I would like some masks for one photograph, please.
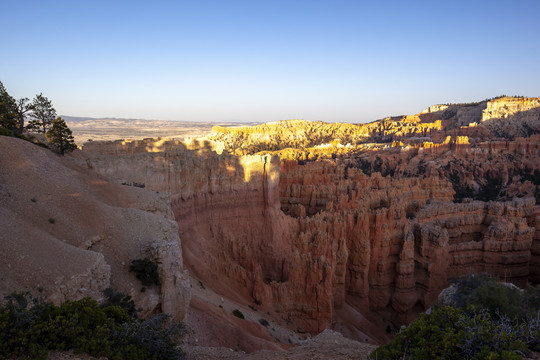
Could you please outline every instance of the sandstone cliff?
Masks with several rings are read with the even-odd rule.
[[[185,264],[204,284],[227,296],[241,300],[251,299],[276,312],[297,331],[314,333],[337,324],[347,323],[350,332],[373,330],[374,324],[384,329],[388,324],[392,327],[412,320],[417,313],[429,307],[451,278],[465,273],[486,271],[520,284],[538,277],[538,238],[536,220],[540,211],[533,198],[500,203],[470,202],[454,205],[454,187],[439,166],[426,164],[421,174],[408,172],[406,167],[396,169],[383,161],[379,168],[362,169],[342,158],[302,162],[295,160],[281,161],[272,155],[234,156],[212,152],[208,144],[197,150],[178,143],[173,146],[162,143],[163,152],[144,152],[156,147],[149,141],[131,142],[124,152],[120,141],[93,148],[95,155],[88,159],[88,166],[104,176],[116,178],[118,182],[145,184],[147,188],[171,192],[172,208],[179,225]],[[363,322],[343,318],[340,308],[350,308],[367,317]],[[407,155],[406,163],[418,164],[426,154]],[[381,170],[394,170],[394,177],[380,175]],[[402,156],[402,152],[389,149],[390,155]],[[373,335],[379,341],[384,341],[384,335]],[[110,149],[114,149],[115,156],[109,156]]]
[[[350,124],[314,122],[299,120],[282,121],[249,127],[232,127],[228,128],[215,126],[208,138],[224,144],[225,149],[238,155],[251,154],[261,151],[274,151],[290,148],[305,148],[332,142],[337,139],[344,145],[349,144],[353,146],[369,143],[398,141],[406,139],[410,143],[435,140],[440,141],[448,135],[473,135],[484,140],[491,140],[495,137],[507,139],[518,137],[527,137],[540,131],[540,98],[500,97],[475,103],[463,104],[435,105],[416,115],[410,115],[391,117],[365,124]]]
[[[540,192],[540,136],[532,134],[538,131],[538,98],[502,98],[471,104],[436,106],[416,115],[391,118],[363,125],[312,123],[298,120],[240,128],[215,128],[208,141],[182,143],[177,141],[153,140],[88,144],[84,149],[89,153],[84,166],[107,180],[167,193],[178,225],[185,265],[197,280],[219,293],[240,303],[262,304],[258,307],[296,331],[315,333],[334,326],[350,336],[382,343],[388,336],[384,331],[408,322],[432,304],[451,278],[473,272],[487,272],[518,284],[540,282],[540,208],[536,205]]]

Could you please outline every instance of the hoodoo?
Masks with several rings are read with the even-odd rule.
[[[0,194],[2,201],[2,274],[2,293],[37,285],[45,286],[51,299],[58,301],[86,296],[100,297],[102,289],[111,286],[131,295],[147,314],[167,312],[195,327],[194,340],[203,345],[235,347],[243,350],[272,349],[298,342],[299,337],[334,329],[354,339],[377,344],[388,340],[392,332],[431,306],[452,278],[473,273],[487,273],[518,285],[540,282],[540,103],[540,98],[500,98],[477,103],[432,106],[418,115],[388,118],[367,124],[333,124],[295,120],[238,128],[217,127],[205,138],[185,142],[161,139],[85,143],[83,151],[61,158],[22,140],[1,137],[2,165]],[[151,257],[159,266],[161,285],[143,290],[128,267],[133,259]],[[33,238],[46,250],[31,263],[24,260],[31,252]],[[290,330],[287,336],[276,335],[275,328]],[[20,179],[44,179],[36,185]]]
[[[540,208],[536,204],[539,192],[539,160],[540,103],[538,98],[500,98],[472,104],[432,107],[417,115],[386,119],[365,125],[313,123],[299,120],[279,122],[252,127],[228,128],[216,127],[206,141],[187,143],[147,140],[141,141],[86,144],[84,150],[89,153],[88,166],[101,175],[118,182],[144,184],[147,189],[170,192],[172,210],[178,223],[185,265],[192,275],[216,292],[239,301],[261,304],[264,309],[273,311],[294,331],[314,334],[332,326],[350,336],[364,336],[375,342],[384,341],[386,336],[380,329],[395,328],[414,319],[419,312],[428,308],[453,277],[471,273],[486,272],[517,284],[536,283],[540,280]]]

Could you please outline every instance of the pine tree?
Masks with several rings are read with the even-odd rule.
[[[56,111],[53,107],[51,101],[41,93],[33,99],[33,103],[29,105],[30,113],[30,117],[33,119],[29,121],[27,128],[29,130],[38,132],[47,133],[48,128],[52,125],[52,123],[56,118]]]
[[[24,127],[25,129],[24,122],[26,117],[26,113],[30,110],[29,98],[21,98],[16,102],[17,120],[17,128],[16,133],[21,134],[23,133]]]
[[[55,147],[60,154],[64,155],[65,152],[73,151],[77,148],[71,131],[65,122],[61,117],[59,117],[52,121],[50,129],[46,132],[46,137],[49,143]]]
[[[14,98],[9,95],[1,81],[0,83],[0,126],[11,131],[16,131],[18,123],[17,112],[17,104]]]

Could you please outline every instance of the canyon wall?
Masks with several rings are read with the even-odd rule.
[[[142,141],[131,144],[124,155],[118,153],[121,142],[111,143],[109,147],[102,145],[84,150],[95,153],[87,165],[101,175],[126,184],[135,184],[150,189],[169,192],[172,200],[172,208],[178,223],[186,268],[204,284],[231,298],[254,299],[280,312],[284,319],[294,322],[299,330],[317,332],[331,326],[332,304],[331,275],[324,270],[332,260],[314,259],[311,255],[294,249],[299,230],[298,220],[285,215],[280,209],[279,196],[280,161],[276,156],[245,156],[240,158],[226,154],[220,155],[207,149],[189,150],[185,145],[164,152],[148,153],[143,149],[151,148],[150,142]],[[142,151],[132,151],[132,147],[138,145]]]
[[[433,168],[424,178],[398,178],[382,177],[378,172],[368,176],[356,169],[337,166],[331,162],[311,162],[302,166],[293,161],[283,162],[281,178],[281,192],[282,210],[298,218],[305,235],[321,229],[330,236],[334,249],[346,259],[336,262],[337,269],[334,284],[334,306],[341,306],[348,296],[354,297],[357,304],[359,299],[370,310],[397,317],[398,323],[412,320],[412,316],[430,306],[451,278],[471,273],[487,272],[521,285],[537,280],[538,270],[538,241],[540,233],[536,230],[540,208],[536,206],[534,197],[505,202],[474,202],[456,204],[452,202],[453,190],[451,184]]]
[[[87,168],[110,181],[163,193],[169,197],[182,241],[184,263],[194,277],[217,292],[240,301],[252,301],[277,314],[298,332],[316,332],[345,321],[361,330],[364,320],[382,329],[395,327],[408,322],[432,304],[451,278],[473,272],[486,272],[517,284],[538,283],[540,279],[540,259],[539,208],[536,203],[540,197],[540,135],[539,98],[502,98],[475,103],[438,105],[416,115],[393,117],[367,124],[329,124],[299,120],[283,121],[251,127],[215,128],[208,138],[184,143],[165,139],[85,144]],[[366,319],[343,319],[351,308]]]
[[[433,164],[426,164],[423,176],[403,176],[407,172],[403,168],[392,177],[364,171],[343,159],[311,161],[283,160],[271,155],[234,156],[227,153],[219,154],[212,150],[215,145],[200,142],[197,146],[173,142],[145,140],[127,143],[92,144],[84,150],[93,154],[87,160],[87,166],[108,179],[170,194],[172,208],[179,227],[185,267],[202,283],[231,298],[251,299],[276,312],[298,332],[317,332],[332,326],[339,316],[335,309],[351,305],[363,315],[377,314],[376,324],[384,328],[408,322],[432,304],[451,278],[473,272],[488,272],[519,284],[539,279],[539,234],[536,230],[540,210],[531,198],[505,202],[485,202],[475,201],[453,204],[454,188],[442,170]],[[402,166],[419,162],[405,157]]]

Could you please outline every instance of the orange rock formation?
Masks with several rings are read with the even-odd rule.
[[[380,342],[388,338],[383,329],[408,322],[432,304],[451,278],[472,272],[487,272],[518,284],[540,282],[540,209],[535,203],[540,195],[539,130],[539,100],[534,98],[502,98],[471,104],[434,106],[417,115],[390,118],[364,125],[312,123],[299,120],[239,128],[214,128],[209,141],[187,143],[159,140],[86,144],[87,155],[82,164],[109,181],[147,188],[169,197],[181,240],[184,264],[194,277],[223,296],[243,302],[262,304],[261,309],[283,320],[296,331],[315,333],[334,326],[349,335]]]
[[[503,158],[510,153],[518,153],[534,168],[531,156],[537,154],[536,137],[503,142],[507,146],[500,159],[489,147],[465,137],[448,138],[438,147],[420,146],[410,151],[389,147],[378,152],[357,148],[324,161],[283,160],[271,155],[236,156],[214,153],[206,143],[206,148],[190,150],[185,144],[160,142],[159,147],[149,140],[130,143],[127,147],[119,142],[88,149],[97,153],[87,164],[97,172],[126,183],[144,183],[147,188],[171,193],[173,211],[179,225],[185,264],[197,278],[227,296],[251,298],[278,312],[296,331],[313,333],[346,321],[351,332],[366,331],[375,324],[384,328],[389,324],[395,326],[412,320],[418,312],[430,306],[451,278],[471,272],[488,272],[518,283],[539,280],[537,219],[540,211],[532,198],[490,203],[476,201],[453,203],[455,187],[450,174],[472,166],[490,156],[505,164],[508,178],[509,167]],[[368,318],[367,323],[341,318],[339,308],[353,308]],[[294,157],[311,150],[296,151]],[[164,151],[145,152],[156,147]],[[440,159],[441,154],[448,154],[445,160]],[[382,177],[381,172],[395,175]]]

